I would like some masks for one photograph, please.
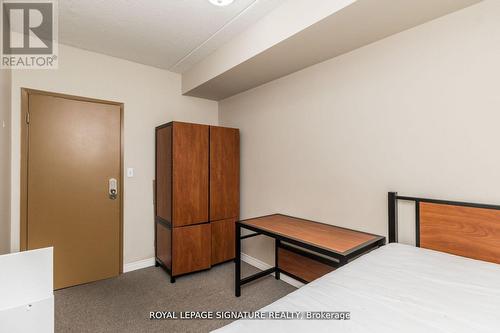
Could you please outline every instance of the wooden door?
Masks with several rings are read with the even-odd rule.
[[[208,165],[209,155],[208,151],[209,147],[209,126],[203,125],[173,122],[173,129],[173,227],[184,226],[208,222]]]
[[[232,218],[230,219],[215,221],[211,222],[211,261],[212,265],[224,262],[235,258],[235,226],[236,218]]]
[[[240,157],[239,130],[235,129],[211,126],[210,129],[210,221],[215,221],[239,217],[239,181]]]
[[[211,248],[210,223],[205,223],[191,226],[172,228],[173,237],[172,250],[174,254],[172,266],[172,274],[176,276],[192,272],[210,268],[211,264]]]
[[[31,92],[27,96],[28,100],[29,123],[27,127],[26,190],[26,249],[33,249],[54,246],[54,288],[58,289],[116,276],[121,272],[121,106],[116,104],[108,104]],[[118,187],[116,198],[111,198],[109,192],[109,179],[116,179]]]

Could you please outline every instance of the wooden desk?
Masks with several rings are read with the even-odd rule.
[[[299,278],[279,265],[279,253],[283,251],[292,252],[333,267],[339,267],[347,263],[360,255],[385,244],[385,237],[298,218],[279,214],[275,214],[236,222],[235,296],[239,297],[241,293],[241,286],[262,277],[274,273],[277,280],[282,273],[307,283],[307,279]],[[241,279],[241,240],[259,235],[264,235],[275,239],[275,266],[269,269]],[[241,228],[255,232],[241,237]],[[309,251],[301,251],[300,248],[305,249]],[[311,253],[312,251],[321,255]],[[293,262],[293,259],[288,261]]]

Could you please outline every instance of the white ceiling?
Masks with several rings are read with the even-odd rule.
[[[187,70],[206,56],[257,21],[286,0],[235,0],[233,4],[226,7],[213,6],[206,0],[59,0],[59,42],[65,44],[181,73]]]

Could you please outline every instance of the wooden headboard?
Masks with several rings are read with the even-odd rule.
[[[416,223],[415,227],[416,239],[416,246],[466,257],[500,264],[500,206],[451,201],[399,196],[394,192],[389,192],[389,242],[397,242],[397,200],[415,201],[415,209]]]

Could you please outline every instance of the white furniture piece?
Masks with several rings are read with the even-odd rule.
[[[438,333],[442,332],[467,333],[471,332],[498,333],[500,326],[500,265],[421,248],[393,243],[375,250],[340,268],[320,278],[259,311],[349,311],[351,319],[343,321],[324,320],[240,320],[215,331],[219,333],[268,332],[369,332],[378,333],[397,332],[414,333],[429,332]]]
[[[54,306],[53,283],[53,247],[9,254],[0,256],[0,332],[19,333],[35,332],[40,333],[54,333]]]

